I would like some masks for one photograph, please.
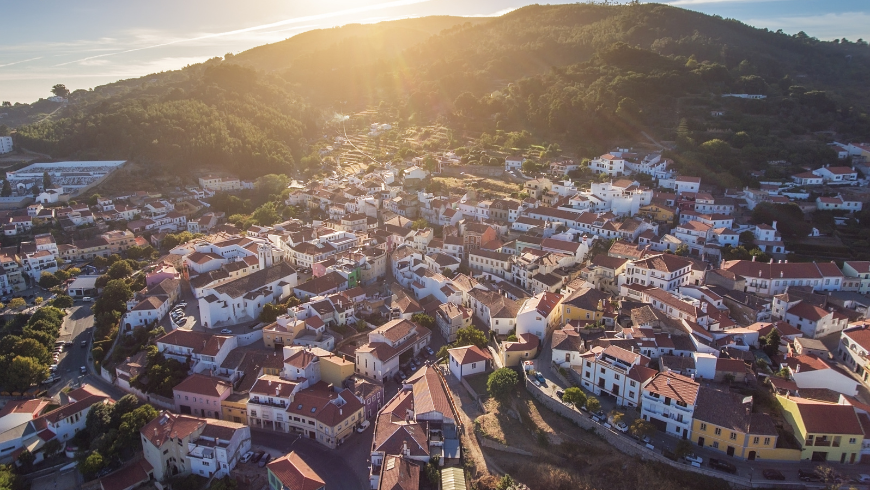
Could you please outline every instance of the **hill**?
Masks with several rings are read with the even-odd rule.
[[[400,121],[422,124],[444,116],[448,125],[474,137],[482,150],[494,146],[510,151],[518,142],[504,134],[526,130],[588,157],[615,144],[631,144],[643,138],[642,132],[677,144],[672,156],[687,173],[717,179],[724,187],[752,181],[750,171],[789,172],[791,168],[771,168],[766,162],[785,159],[796,165],[826,163],[836,157],[825,145],[834,135],[847,139],[870,139],[867,84],[870,80],[870,51],[866,43],[821,42],[802,32],[794,35],[750,27],[737,21],[657,4],[614,6],[577,4],[553,6],[532,5],[493,19],[422,18],[313,31],[277,43],[181,70],[120,82],[77,96],[60,118],[20,128],[16,139],[28,148],[57,155],[147,159],[156,163],[171,161],[177,168],[213,164],[250,176],[293,169],[334,110],[360,110],[372,106],[391,107]],[[764,94],[764,100],[723,99],[722,93]]]

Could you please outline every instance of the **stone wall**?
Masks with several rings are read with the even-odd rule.
[[[760,487],[768,488],[779,486],[774,482],[768,481],[752,482],[747,478],[705,468],[699,468],[677,462],[666,457],[656,450],[652,450],[635,442],[628,437],[604,428],[582,412],[568,406],[553,398],[529,381],[527,377],[523,377],[527,391],[535,398],[554,412],[570,420],[581,428],[594,431],[603,437],[606,442],[621,452],[633,456],[637,456],[644,460],[650,460],[665,464],[684,471],[689,471],[728,481],[732,486],[745,488]]]

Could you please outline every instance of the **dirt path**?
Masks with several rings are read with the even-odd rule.
[[[465,391],[465,389],[451,375],[445,377],[452,392],[455,400],[459,401],[459,416],[463,425],[463,439],[467,442],[464,446],[466,452],[464,456],[473,461],[478,474],[474,476],[479,478],[485,476],[486,473],[500,475],[506,472],[483,453],[476,437],[473,420],[482,414],[475,403]]]

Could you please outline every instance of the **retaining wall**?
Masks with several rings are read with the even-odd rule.
[[[673,461],[655,450],[651,450],[635,442],[630,438],[607,429],[579,411],[568,406],[553,398],[532,383],[527,382],[527,377],[523,377],[527,391],[536,399],[554,412],[570,420],[580,427],[589,430],[593,430],[604,438],[606,442],[621,452],[647,460],[655,461],[685,471],[689,471],[724,480],[734,486],[747,488],[758,487],[770,488],[780,486],[770,481],[752,482],[747,478],[709,469],[695,467]]]

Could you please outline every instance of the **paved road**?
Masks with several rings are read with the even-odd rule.
[[[762,471],[769,468],[778,470],[791,482],[799,482],[797,475],[799,468],[808,471],[813,471],[818,464],[810,461],[792,462],[762,461],[751,463],[741,459],[729,457],[724,453],[710,448],[703,448],[693,444],[693,452],[703,458],[705,469],[710,458],[725,460],[735,465],[739,476],[749,477],[755,480],[763,480]],[[553,370],[550,360],[551,356],[549,347],[550,343],[548,338],[538,358],[536,369],[544,375],[547,381],[547,386],[542,389],[555,399],[555,390],[565,388],[564,383],[552,374]],[[677,443],[678,439],[657,431],[651,438],[653,446],[658,450],[666,449],[673,451]],[[858,465],[845,465],[828,463],[838,474],[852,477],[856,477],[861,473],[867,473],[866,466]],[[586,394],[594,396],[599,399],[602,410],[606,413],[617,407],[614,398],[594,395],[581,387]],[[636,409],[618,408],[625,414],[625,422],[629,427],[638,414]],[[622,437],[631,437],[626,434]]]
[[[57,374],[61,375],[61,380],[49,389],[49,395],[53,397],[69,383],[80,379],[82,375],[79,369],[87,364],[87,358],[93,333],[93,315],[90,303],[79,303],[68,309],[61,328],[58,339],[72,342],[72,345],[61,353],[60,360],[58,364]],[[89,342],[86,348],[81,348],[81,341]]]
[[[313,440],[293,434],[279,433],[251,428],[253,449],[267,451],[274,456],[282,455],[294,450],[325,480],[326,486],[332,490],[370,490],[368,465],[374,423],[361,433],[354,433],[345,443],[334,450],[329,449]]]

